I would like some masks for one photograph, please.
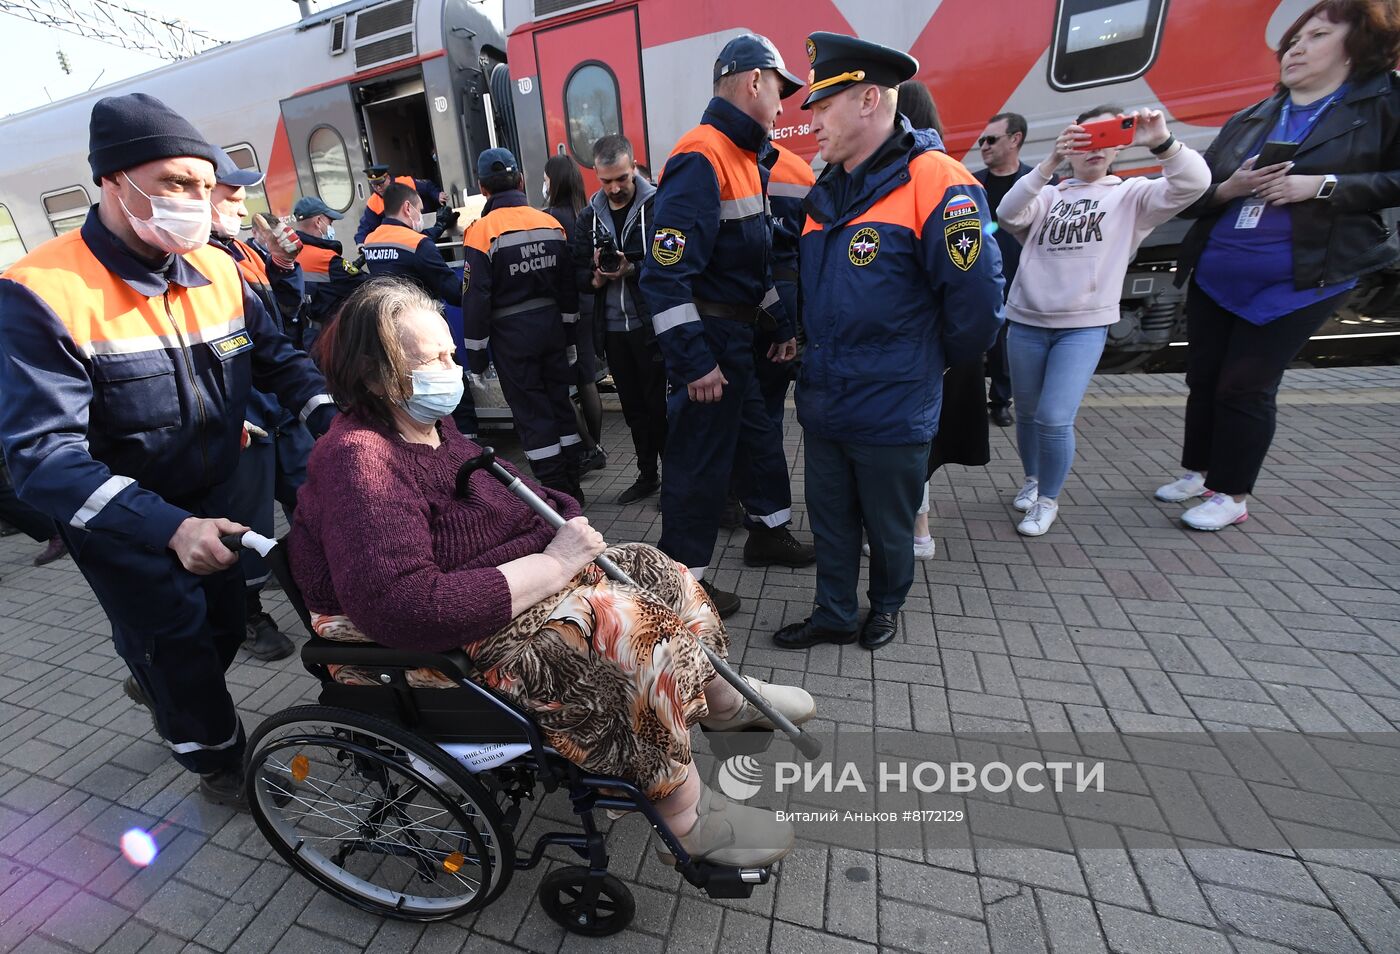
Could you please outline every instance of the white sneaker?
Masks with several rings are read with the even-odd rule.
[[[1166,502],[1180,502],[1204,495],[1209,496],[1205,488],[1205,479],[1203,475],[1194,471],[1187,471],[1178,479],[1157,489],[1154,495],[1156,499]]]
[[[1031,505],[1025,516],[1017,526],[1017,531],[1026,536],[1040,536],[1047,532],[1055,521],[1058,511],[1058,506],[1055,500],[1048,498],[1037,498]]]
[[[1023,512],[1027,512],[1039,497],[1038,490],[1038,480],[1034,478],[1027,478],[1022,487],[1014,499],[1013,505],[1016,510]]]
[[[1228,494],[1217,492],[1201,503],[1182,513],[1182,520],[1189,528],[1205,531],[1218,531],[1231,525],[1241,523],[1248,519],[1246,502],[1237,502]]]

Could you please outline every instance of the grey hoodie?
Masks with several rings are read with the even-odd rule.
[[[602,234],[612,235],[615,244],[638,269],[625,279],[611,282],[602,290],[604,297],[603,311],[608,332],[626,332],[650,323],[649,309],[639,290],[640,263],[645,254],[649,238],[647,234],[648,222],[651,216],[650,203],[657,189],[647,180],[638,174],[634,179],[636,191],[624,225],[622,237],[614,234],[612,211],[606,196],[601,189],[591,197],[588,209],[592,214],[579,227],[592,229],[591,247],[596,247]]]

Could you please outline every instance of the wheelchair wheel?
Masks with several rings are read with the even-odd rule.
[[[551,872],[542,880],[538,893],[542,908],[557,923],[571,933],[596,937],[612,935],[626,928],[635,914],[635,902],[630,890],[616,877],[606,874],[597,879],[596,900],[588,901],[589,869],[581,866],[568,866]]]
[[[346,709],[304,705],[281,712],[261,724],[249,742],[246,792],[253,818],[271,845],[289,864],[320,887],[364,911],[403,920],[426,921],[446,919],[486,906],[504,890],[514,870],[515,844],[496,801],[472,775],[438,746],[386,721]]]

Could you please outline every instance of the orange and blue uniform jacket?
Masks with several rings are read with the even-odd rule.
[[[568,346],[575,345],[579,304],[569,240],[561,224],[550,214],[531,207],[522,191],[512,190],[491,196],[478,219],[464,233],[464,263],[461,294],[466,355],[470,372],[480,374],[486,371],[492,328],[508,321],[515,338],[535,327],[543,337],[562,321]]]
[[[795,313],[783,286],[788,284],[795,299],[798,280],[799,243],[805,219],[803,204],[815,181],[815,176],[809,164],[787,148],[775,142],[771,146],[778,156],[771,169],[768,185],[768,192],[773,218],[773,277],[785,306],[795,319]]]
[[[383,197],[378,193],[372,191],[368,198],[354,237],[356,245],[363,244],[367,236],[384,221]],[[424,204],[424,209],[438,209],[438,198],[443,192],[433,181],[417,179],[409,176],[396,176],[393,182],[414,188]],[[435,240],[439,237],[435,230],[424,230]]]
[[[0,281],[0,440],[20,498],[77,530],[113,534],[161,552],[189,512],[179,504],[198,500],[235,473],[249,392],[254,387],[274,394],[318,435],[335,412],[323,380],[309,360],[279,330],[225,251],[207,246],[154,267],[136,257],[103,225],[94,206],[82,228],[46,242],[8,269]]]
[[[672,378],[689,383],[702,377],[718,365],[706,341],[697,301],[742,307],[762,307],[778,320],[774,338],[782,342],[795,336],[793,320],[780,303],[772,279],[772,226],[767,198],[768,165],[776,160],[765,129],[733,105],[718,97],[711,100],[699,125],[682,136],[665,164],[654,202],[654,232],[641,275],[641,287],[651,309],[653,327]]]
[[[209,243],[223,249],[231,255],[237,265],[240,275],[257,297],[280,331],[290,337],[303,305],[304,283],[300,256],[291,270],[279,268],[258,246],[212,234]],[[274,430],[290,425],[296,419],[271,396],[255,389],[250,395],[246,420],[269,432],[269,437],[261,438],[250,435],[250,441],[271,442]]]
[[[371,274],[376,277],[396,276],[413,280],[431,296],[451,305],[461,305],[461,281],[446,263],[432,238],[411,228],[394,217],[388,217],[363,240],[361,250]]]
[[[936,132],[912,129],[901,119],[902,128],[851,174],[838,164],[828,166],[804,202],[807,218],[800,249],[802,312],[807,341],[796,391],[798,419],[806,432],[828,440],[884,446],[917,444],[931,440],[937,430],[944,368],[976,358],[991,345],[1004,319],[999,246],[987,236],[991,218],[984,191],[963,165],[945,154]]]

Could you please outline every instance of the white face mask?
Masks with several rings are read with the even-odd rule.
[[[550,185],[549,181],[546,177],[542,182],[542,200],[547,204],[549,200],[550,192]]]
[[[239,216],[227,214],[213,208],[214,232],[226,238],[236,238],[242,227],[242,221]]]
[[[335,229],[333,225],[328,225],[323,236],[324,239],[330,241],[335,239]]]
[[[407,224],[415,231],[419,232],[423,231],[424,225],[424,220],[421,212],[415,210],[413,213],[413,219]]]
[[[147,195],[123,173],[130,185],[149,200],[153,211],[149,220],[135,217],[118,195],[119,202],[138,238],[149,245],[171,254],[185,254],[206,245],[211,231],[212,207],[207,200],[154,197]]]

